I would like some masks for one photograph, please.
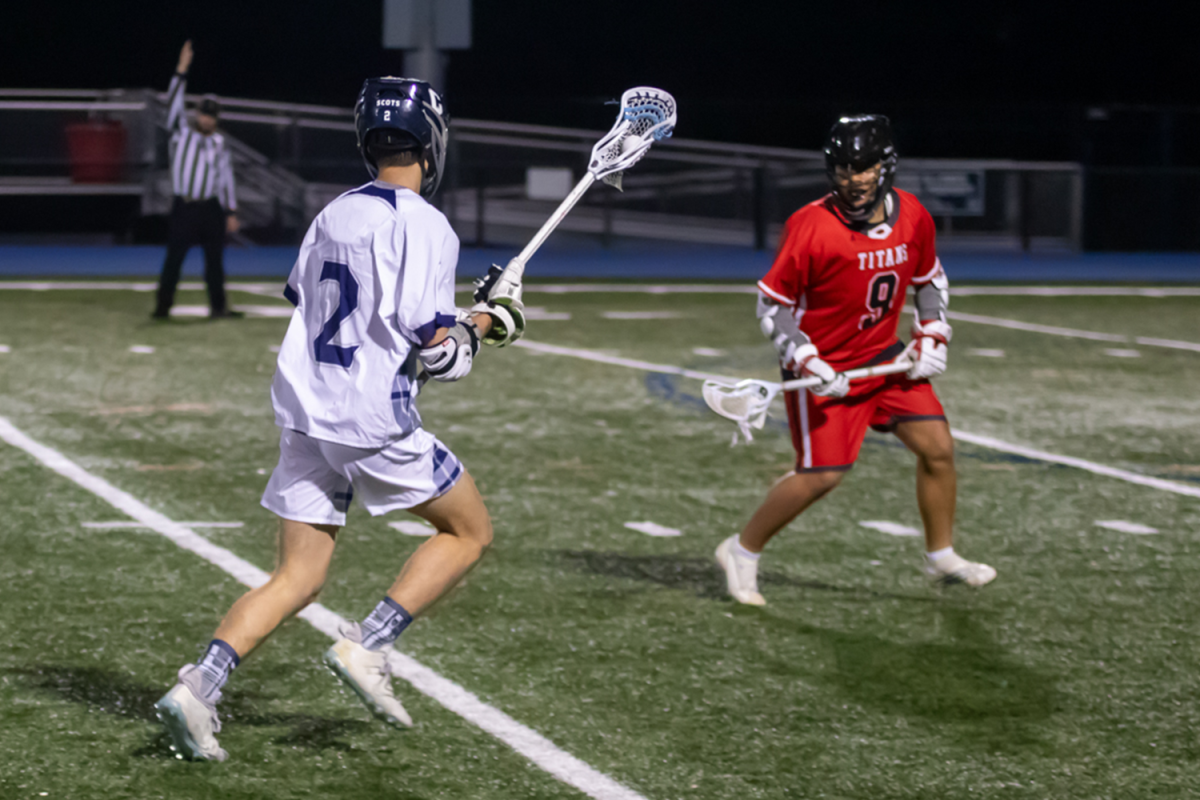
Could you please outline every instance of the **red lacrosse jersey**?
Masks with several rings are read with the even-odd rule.
[[[885,223],[854,230],[843,221],[830,194],[801,208],[788,219],[773,266],[757,286],[768,296],[791,309],[801,329],[818,349],[820,356],[839,371],[865,364],[897,341],[897,325],[909,284],[923,285],[934,279],[941,269],[935,250],[935,227],[932,217],[912,194],[894,188],[891,210]]]

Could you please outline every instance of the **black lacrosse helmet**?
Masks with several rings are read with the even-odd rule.
[[[381,77],[367,79],[363,85],[355,107],[355,124],[358,146],[372,179],[378,176],[378,168],[371,155],[373,149],[407,150],[419,151],[423,174],[420,194],[428,198],[436,192],[444,172],[449,121],[442,98],[427,82],[409,78]]]
[[[874,202],[863,209],[847,208],[837,191],[832,194],[842,213],[852,220],[864,220],[869,218],[891,190],[894,181],[897,162],[897,156],[893,143],[889,118],[883,115],[869,114],[841,117],[831,128],[824,149],[827,173],[832,182],[837,166],[846,166],[855,172],[862,172],[877,164],[881,164],[881,172]]]

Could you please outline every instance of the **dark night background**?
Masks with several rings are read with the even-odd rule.
[[[551,2],[528,0],[475,0],[473,50],[451,54],[445,90],[453,115],[595,128],[606,128],[610,111],[597,105],[635,83],[657,84],[677,94],[682,112],[679,136],[809,148],[817,147],[836,114],[877,110],[893,116],[902,155],[1077,159],[1086,163],[1139,165],[1200,164],[1193,143],[1200,132],[1196,49],[1189,24],[1149,4],[1015,3]],[[381,49],[381,0],[217,2],[5,3],[0,41],[0,86],[35,88],[165,87],[184,38],[195,40],[192,90],[245,97],[349,106],[365,75],[401,72],[402,53]]]

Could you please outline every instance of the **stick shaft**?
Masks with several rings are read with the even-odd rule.
[[[847,378],[851,380],[896,374],[908,371],[913,366],[909,361],[899,361],[848,371],[844,373]],[[818,385],[823,382],[818,378],[812,377],[788,381],[781,384],[780,388],[785,391],[797,390]]]
[[[595,181],[595,177],[589,170],[581,179],[520,253],[510,261],[506,268],[521,275],[525,265],[563,220]]]

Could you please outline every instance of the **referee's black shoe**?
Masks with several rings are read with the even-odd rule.
[[[241,319],[245,317],[245,312],[227,309],[219,311],[212,311],[210,314],[210,319]]]

